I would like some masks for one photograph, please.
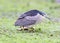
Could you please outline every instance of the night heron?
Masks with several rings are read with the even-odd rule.
[[[27,29],[38,22],[42,21],[42,18],[46,18],[51,19],[48,17],[47,16],[44,12],[37,10],[31,10],[29,11],[28,11],[20,15],[20,16],[15,23],[15,26],[19,26],[23,29],[26,29],[27,27]]]

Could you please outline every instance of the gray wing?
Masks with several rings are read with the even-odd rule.
[[[32,25],[36,23],[36,20],[33,20],[29,19],[31,20],[24,18],[22,19],[20,19],[15,22],[15,26],[27,26]]]
[[[15,26],[27,26],[32,25],[36,23],[36,20],[32,19],[33,17],[29,14],[31,13],[25,13],[21,15],[15,23]],[[32,17],[32,18],[31,19],[31,17]]]
[[[19,18],[24,18],[28,16],[32,16],[32,14],[29,10],[28,12],[24,12],[26,13],[21,14]]]

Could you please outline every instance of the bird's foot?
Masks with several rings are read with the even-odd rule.
[[[28,27],[30,28],[21,28],[16,30],[21,31],[30,31],[28,32],[34,31],[34,28],[32,27]]]

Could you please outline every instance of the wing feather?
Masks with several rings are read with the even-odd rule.
[[[32,25],[36,23],[36,20],[30,20],[25,18],[23,19],[17,20],[15,23],[16,26],[27,26]]]

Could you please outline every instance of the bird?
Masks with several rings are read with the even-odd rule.
[[[50,19],[47,15],[47,14],[42,11],[41,11],[34,9],[32,10],[30,10],[20,15],[18,19],[16,20],[15,25],[16,26],[20,26],[21,29],[20,30],[24,29],[28,30],[28,29],[33,27],[33,25],[35,25],[37,23],[42,21],[42,18],[46,18],[50,20]]]

